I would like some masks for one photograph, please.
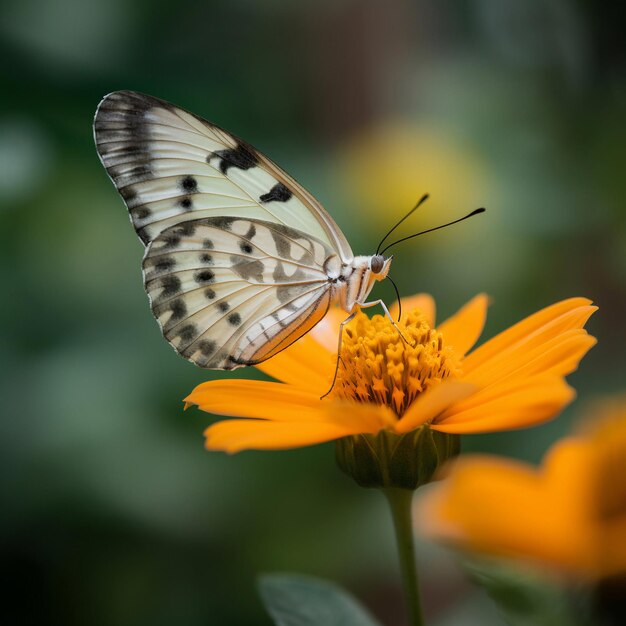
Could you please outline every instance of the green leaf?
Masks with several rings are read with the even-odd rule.
[[[349,593],[336,585],[321,579],[295,574],[270,574],[259,577],[259,591],[265,607],[277,626],[381,626]]]
[[[483,587],[497,605],[505,621],[511,626],[584,626],[589,624],[587,617],[588,613],[585,606],[585,594],[574,595],[558,581],[538,571],[522,567],[506,560],[467,560],[463,567],[473,581]]]

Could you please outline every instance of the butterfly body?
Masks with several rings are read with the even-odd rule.
[[[348,313],[352,313],[356,306],[364,304],[375,283],[386,278],[393,257],[384,258],[377,254],[371,256],[356,256],[351,263],[343,266],[340,275],[336,280],[339,284],[335,289],[336,302]],[[382,265],[377,261],[382,258]]]
[[[355,256],[338,226],[313,197],[269,159],[238,138],[203,119],[156,98],[133,92],[115,92],[105,97],[98,107],[94,123],[95,142],[102,162],[124,200],[137,233],[145,247],[143,277],[154,314],[166,339],[181,355],[200,366],[213,369],[229,369],[258,363],[277,354],[315,326],[335,303],[350,313],[365,302],[375,282],[386,277],[392,257]]]

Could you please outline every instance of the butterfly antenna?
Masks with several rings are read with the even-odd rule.
[[[389,275],[387,275],[387,279],[391,282],[395,291],[397,298],[398,306],[399,310],[398,315],[398,323],[401,320],[402,308],[401,300],[398,288],[394,281],[393,281]]]
[[[396,228],[415,212],[429,197],[429,194],[424,194],[414,207],[392,227],[386,234],[380,242],[378,246],[376,251],[376,255],[378,255],[380,249],[384,242]]]
[[[400,239],[390,244],[383,249],[379,254],[384,254],[386,250],[393,246],[397,244],[421,235],[441,229],[452,225],[465,220],[475,215],[485,212],[487,210],[484,208],[478,208],[467,215],[463,217],[445,224],[441,225],[437,227],[425,230],[414,234]]]

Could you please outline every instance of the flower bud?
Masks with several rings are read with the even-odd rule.
[[[341,469],[363,487],[416,489],[420,486],[432,481],[436,471],[444,462],[458,454],[460,450],[460,436],[433,430],[428,425],[424,425],[406,434],[397,434],[383,429],[375,435],[367,434],[346,437],[336,441],[336,460]]]

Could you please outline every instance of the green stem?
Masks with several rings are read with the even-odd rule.
[[[424,626],[415,556],[415,551],[412,522],[412,511],[411,507],[413,494],[412,490],[397,488],[384,488],[383,491],[389,504],[394,525],[406,601],[410,617],[410,626]]]

